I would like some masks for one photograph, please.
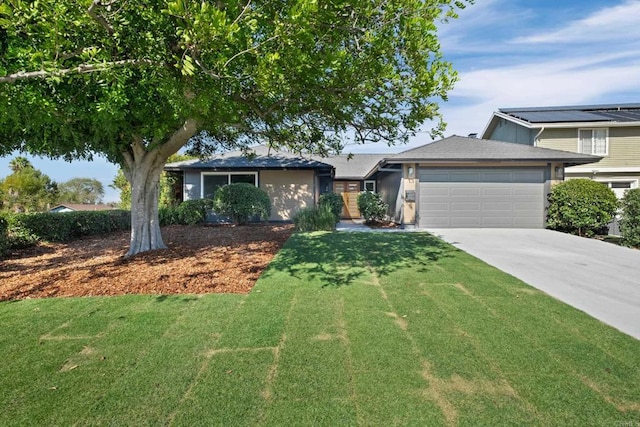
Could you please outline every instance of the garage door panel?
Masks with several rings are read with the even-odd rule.
[[[477,169],[463,170],[446,169],[438,170],[421,169],[418,173],[420,179],[419,190],[419,226],[424,227],[469,227],[506,228],[510,227],[529,228],[544,228],[544,169],[518,170],[511,169],[497,170],[481,170]]]
[[[457,228],[476,228],[481,226],[480,218],[476,217],[470,217],[452,216],[450,222],[450,227]]]
[[[478,200],[479,201],[474,201],[456,202],[454,201],[450,203],[450,210],[456,212],[460,214],[465,214],[465,217],[468,212],[473,213],[481,208],[482,202]]]

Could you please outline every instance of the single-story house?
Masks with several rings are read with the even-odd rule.
[[[88,211],[93,211],[112,210],[116,208],[105,204],[85,204],[63,203],[65,204],[60,204],[50,209],[49,212],[59,213],[60,212]]]
[[[203,198],[213,198],[215,191],[223,185],[242,182],[254,184],[265,191],[271,199],[271,221],[290,221],[297,211],[305,207],[315,205],[320,195],[320,180],[332,181],[333,166],[316,160],[301,157],[291,153],[271,150],[265,146],[253,147],[253,155],[247,156],[240,150],[217,155],[205,160],[189,160],[167,164],[164,171],[176,173],[182,182],[183,200],[189,200]]]
[[[590,155],[468,137],[452,136],[447,138],[396,154],[362,154],[335,156],[324,158],[307,158],[290,153],[272,152],[265,146],[255,147],[255,156],[245,157],[240,151],[215,156],[208,160],[194,160],[169,164],[164,169],[182,175],[184,200],[212,196],[218,186],[234,182],[250,182],[266,191],[272,202],[272,220],[291,220],[299,209],[316,203],[321,193],[332,191],[341,194],[345,203],[343,218],[356,218],[360,216],[355,200],[359,191],[377,191],[389,206],[388,215],[393,221],[408,227],[431,227],[544,228],[547,197],[552,184],[564,179],[564,168],[598,161],[601,157]]]

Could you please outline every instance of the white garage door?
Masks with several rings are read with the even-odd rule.
[[[453,169],[421,168],[419,172],[419,227],[437,228],[545,228],[545,182],[543,169],[479,169],[457,168]]]

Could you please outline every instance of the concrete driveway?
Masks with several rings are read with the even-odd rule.
[[[549,230],[531,229],[429,229],[428,231],[459,248],[508,273],[560,300],[640,340],[640,251],[621,247],[597,240],[582,238]]]

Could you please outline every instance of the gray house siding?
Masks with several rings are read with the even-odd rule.
[[[500,119],[490,135],[489,135],[487,139],[530,145],[534,146],[534,138],[537,132],[535,129],[528,129],[504,119]]]
[[[400,188],[402,184],[402,171],[395,172],[380,172],[377,177],[377,191],[381,196],[383,200],[388,206],[387,214],[390,219],[397,222],[401,222],[401,211],[402,201],[399,197],[401,193]]]
[[[184,170],[184,187],[183,192],[184,196],[184,200],[193,200],[201,198],[201,170]]]

